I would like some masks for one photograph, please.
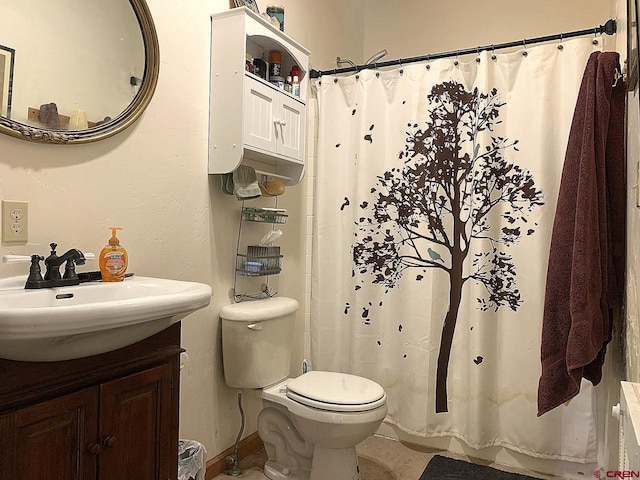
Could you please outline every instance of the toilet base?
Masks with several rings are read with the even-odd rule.
[[[265,476],[271,480],[310,480],[310,474],[309,470],[302,468],[288,468],[278,464],[274,461],[268,460],[265,464],[263,470]]]
[[[316,445],[314,449],[310,480],[334,480],[338,479],[345,480],[360,480],[357,455],[355,447],[339,449],[332,449],[320,447]]]

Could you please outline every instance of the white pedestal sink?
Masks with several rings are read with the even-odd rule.
[[[29,290],[24,290],[25,276],[0,279],[0,358],[24,361],[59,361],[85,357],[111,351],[130,345],[161,331],[191,313],[209,305],[212,293],[210,286],[205,284],[157,278],[132,276],[121,282],[89,282],[74,286]]]

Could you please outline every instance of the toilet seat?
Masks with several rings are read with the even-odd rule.
[[[287,383],[287,389],[286,396],[292,400],[307,406],[328,411],[341,412],[362,412],[375,409],[386,403],[386,395],[383,388],[375,382],[365,378],[353,375],[333,372],[311,371]]]

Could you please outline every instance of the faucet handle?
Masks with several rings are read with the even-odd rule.
[[[32,256],[7,254],[2,256],[2,263],[8,264],[23,263],[29,262],[32,260]]]
[[[62,279],[71,279],[76,280],[78,277],[76,271],[75,272],[76,263],[73,258],[70,258],[66,261],[64,274]]]
[[[31,256],[31,264],[28,278],[26,282],[25,287],[27,289],[41,288],[44,284],[44,280],[41,273],[40,261],[44,260],[44,257],[36,254]]]

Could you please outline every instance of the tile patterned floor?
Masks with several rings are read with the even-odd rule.
[[[372,436],[357,446],[361,476],[361,480],[418,480],[426,465],[433,455],[438,454],[468,460],[463,456],[415,445],[404,444],[395,440],[377,436]],[[266,480],[261,468],[267,458],[263,449],[239,462],[243,474],[235,477],[224,474],[217,476],[215,480],[245,479],[250,480]],[[502,466],[481,461],[481,463],[503,470],[531,476],[545,480],[563,480],[559,477],[547,476],[534,472]]]

